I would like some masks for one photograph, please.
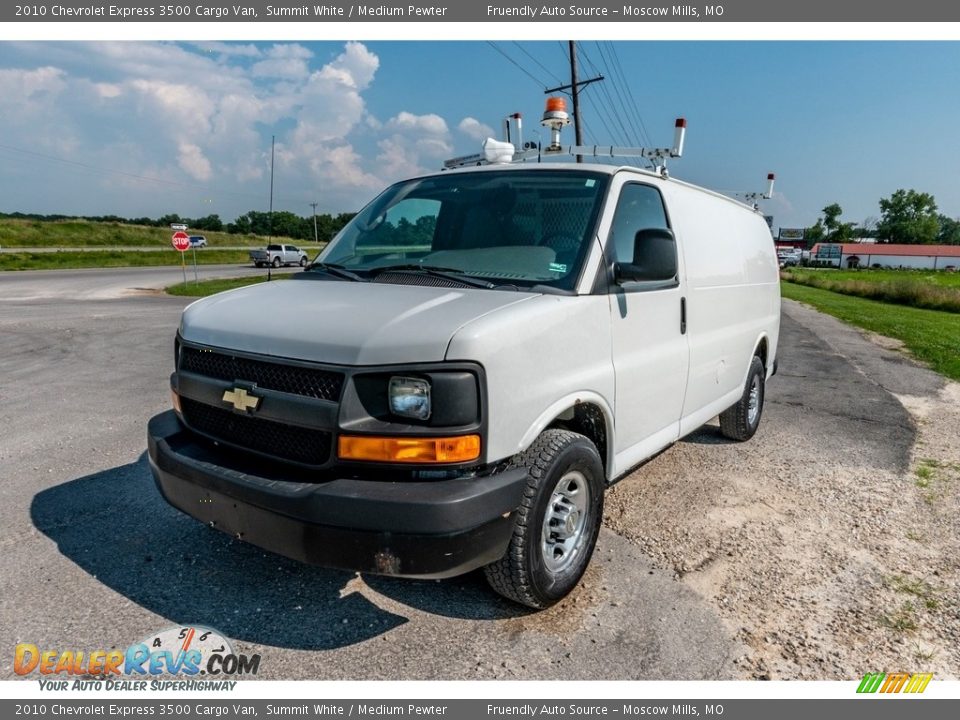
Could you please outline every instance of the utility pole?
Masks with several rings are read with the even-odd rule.
[[[561,91],[565,92],[569,90],[572,96],[575,136],[575,144],[579,146],[583,145],[582,134],[582,126],[579,101],[579,89],[594,82],[601,81],[605,79],[602,75],[584,80],[578,80],[578,68],[576,50],[576,42],[571,40],[569,44],[569,51],[571,74],[571,84],[545,89],[545,94]],[[576,162],[583,162],[582,155],[576,155]]]
[[[579,99],[577,58],[575,41],[571,40],[569,43],[569,50],[571,73],[571,89],[575,131],[575,142],[577,146],[582,146],[582,131]],[[583,159],[581,155],[576,155],[576,163],[582,163]]]
[[[273,202],[274,174],[274,163],[275,141],[275,136],[272,136],[271,143],[271,164],[270,187],[270,197],[268,223],[268,246],[272,240],[272,224]],[[268,281],[272,280],[272,263],[268,262]],[[269,251],[267,255],[269,261]]]
[[[271,164],[270,187],[269,219],[268,228],[269,226],[269,239],[272,240],[272,221],[273,203],[274,181],[274,168],[275,146],[275,136],[272,136],[271,143]]]
[[[312,207],[313,211],[313,221],[315,233],[315,243],[318,243],[317,216],[316,218],[316,208],[318,204],[317,202],[309,203]]]

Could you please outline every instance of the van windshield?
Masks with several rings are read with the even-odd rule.
[[[511,285],[519,287],[545,285],[572,291],[590,246],[608,179],[607,174],[573,170],[511,170],[448,174],[407,181],[390,187],[350,221],[316,260],[320,263],[335,265],[373,282],[389,268],[415,271],[419,268],[449,271],[486,281],[482,286]]]

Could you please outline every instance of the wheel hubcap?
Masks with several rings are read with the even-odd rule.
[[[754,376],[751,383],[749,394],[747,418],[749,425],[754,425],[758,418],[760,410],[760,382],[758,377]]]
[[[561,572],[570,566],[578,554],[584,539],[589,499],[589,488],[583,474],[578,471],[570,471],[562,476],[553,491],[544,516],[541,551],[545,565],[552,572]]]

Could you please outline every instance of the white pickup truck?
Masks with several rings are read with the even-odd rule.
[[[282,265],[292,265],[297,264],[304,267],[308,262],[308,256],[306,252],[293,245],[270,244],[264,249],[258,249],[250,251],[249,256],[251,261],[258,267],[263,267],[270,265],[276,268]]]
[[[309,268],[289,282],[254,285],[200,300],[185,309],[174,344],[173,409],[151,419],[148,429],[149,462],[159,490],[173,506],[230,536],[307,563],[396,576],[443,578],[483,567],[493,589],[531,608],[549,607],[573,589],[587,568],[600,529],[605,489],[641,463],[720,414],[719,433],[736,441],[749,440],[760,424],[766,382],[775,373],[780,319],[779,265],[763,214],[748,206],[657,172],[598,164],[518,163],[457,169],[399,182],[382,193],[343,229]]]

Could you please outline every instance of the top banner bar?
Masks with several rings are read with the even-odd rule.
[[[768,0],[726,0],[720,3],[689,3],[671,4],[654,0],[581,0],[559,4],[540,4],[533,2],[487,2],[483,0],[460,0],[445,3],[440,0],[419,0],[391,3],[356,3],[323,1],[309,4],[274,0],[242,0],[237,4],[207,0],[170,4],[147,0],[65,0],[50,2],[42,1],[25,4],[13,4],[0,6],[0,23],[41,22],[294,22],[298,23],[433,22],[522,22],[526,23],[585,22],[645,23],[654,22],[692,23],[750,22],[960,22],[960,4],[931,0],[913,0],[909,3],[892,0],[807,0],[803,2],[775,3]]]

